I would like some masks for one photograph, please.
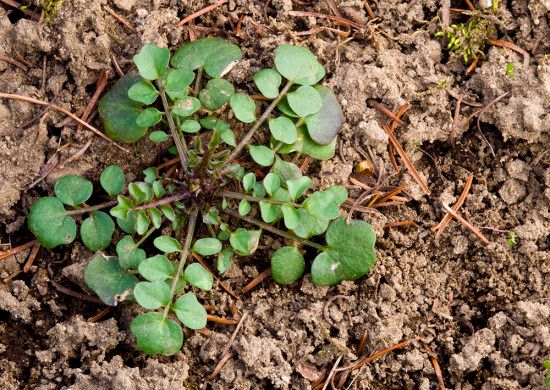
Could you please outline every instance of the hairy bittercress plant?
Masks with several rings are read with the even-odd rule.
[[[183,340],[182,324],[193,330],[206,326],[207,313],[192,291],[195,287],[209,292],[213,284],[213,276],[199,263],[186,264],[191,252],[203,256],[216,256],[216,268],[221,274],[228,269],[234,256],[250,256],[255,252],[264,231],[281,236],[287,244],[273,252],[271,262],[273,277],[278,283],[289,284],[300,278],[305,270],[304,245],[319,251],[311,267],[312,280],[319,285],[333,285],[345,280],[355,280],[368,272],[375,261],[373,228],[365,222],[353,220],[349,225],[338,213],[348,194],[344,187],[336,186],[320,191],[311,191],[312,179],[304,175],[294,162],[302,155],[324,160],[334,156],[336,136],[343,119],[341,108],[332,92],[318,83],[326,72],[310,51],[302,47],[282,45],[275,52],[274,68],[262,69],[252,77],[257,88],[270,103],[259,116],[258,102],[222,78],[242,56],[238,47],[222,39],[206,38],[182,45],[171,58],[168,49],[147,45],[133,58],[140,74],[127,74],[100,100],[99,109],[106,133],[116,141],[135,142],[146,135],[155,142],[174,141],[171,152],[179,156],[181,168],[173,178],[154,168],[145,169],[143,181],[126,183],[122,169],[111,165],[101,173],[100,184],[110,200],[91,206],[86,205],[93,192],[93,183],[79,176],[65,176],[56,183],[53,196],[37,199],[29,214],[29,227],[42,245],[48,249],[74,241],[77,235],[77,219],[87,216],[81,223],[80,236],[85,246],[96,253],[85,270],[85,282],[107,305],[114,305],[123,300],[134,300],[148,311],[135,317],[130,326],[139,348],[147,354],[171,355],[180,350]],[[116,256],[107,256],[99,251],[110,248],[115,226],[121,233],[114,249]],[[251,124],[237,145],[234,130],[238,122]],[[157,253],[148,253],[141,247],[150,236]],[[255,229],[238,227],[239,219]],[[169,223],[174,234],[159,235],[159,229],[170,232]],[[248,148],[249,158],[239,155],[244,148]],[[325,233],[325,240],[309,240]],[[109,214],[99,210],[110,208]]]

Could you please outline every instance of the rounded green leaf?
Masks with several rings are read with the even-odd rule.
[[[375,233],[371,225],[363,221],[354,220],[348,225],[345,217],[340,217],[330,223],[326,233],[326,242],[328,246],[327,250],[317,256],[312,265],[312,279],[316,284],[323,285],[329,285],[336,284],[343,280],[354,280],[359,278],[370,271],[376,259],[374,247],[376,239]]]
[[[155,108],[150,107],[145,109],[140,113],[136,119],[136,124],[141,127],[149,127],[154,125],[160,122],[162,118],[162,113]]]
[[[233,256],[234,252],[231,248],[224,248],[218,255],[216,263],[217,269],[220,274],[221,274],[228,270],[231,266]]]
[[[285,226],[289,229],[295,229],[300,223],[300,215],[299,211],[289,204],[285,204],[281,206],[281,210],[283,214]]]
[[[141,262],[146,259],[146,254],[144,250],[136,246],[135,242],[131,236],[125,236],[116,244],[116,252],[119,259],[119,263],[122,268],[126,269],[128,268],[133,269],[137,269]]]
[[[84,244],[89,250],[94,251],[100,250],[105,248],[110,244],[115,226],[113,221],[109,215],[101,211],[93,211],[90,216],[83,221],[80,230],[81,238]]]
[[[174,311],[178,319],[187,327],[191,329],[201,329],[205,327],[207,322],[207,312],[203,306],[192,292],[190,292],[183,295],[177,299],[172,308]]]
[[[132,321],[130,327],[132,334],[136,337],[136,341],[139,349],[147,355],[163,355],[168,356],[173,355],[179,351],[183,344],[183,332],[179,324],[175,321],[164,317],[162,313],[154,312],[148,312],[137,316]]]
[[[77,229],[76,224],[73,218],[67,214],[62,202],[57,197],[44,197],[38,199],[31,207],[28,217],[28,225],[29,229],[36,237],[42,246],[47,249],[51,249],[59,245],[68,244],[74,241]]]
[[[158,236],[153,242],[154,246],[161,251],[165,253],[172,253],[181,251],[181,247],[178,241],[171,237],[167,236]]]
[[[271,267],[274,280],[278,283],[284,285],[293,283],[301,277],[305,269],[305,261],[303,257],[296,247],[290,246],[286,246],[276,250],[271,259]]]
[[[170,135],[163,131],[154,131],[149,134],[149,139],[154,142],[159,143],[163,142],[169,139],[170,137]]]
[[[308,85],[300,86],[296,91],[288,93],[286,96],[290,107],[299,117],[304,118],[310,115],[317,113],[320,109],[322,104],[322,100],[320,95],[318,91],[313,87]]]
[[[296,142],[291,145],[283,145],[279,150],[280,155],[293,152],[298,152],[320,160],[326,160],[334,157],[337,137],[334,137],[332,141],[327,145],[321,145],[312,140],[304,126],[302,126],[297,129],[298,135]]]
[[[312,180],[306,176],[301,177],[293,180],[289,180],[286,182],[290,197],[294,200],[298,199],[306,190],[310,188],[312,184]]]
[[[134,288],[133,293],[136,300],[144,309],[155,310],[169,304],[171,295],[169,286],[163,281],[158,281],[150,282],[138,282]]]
[[[180,98],[182,98],[188,94],[189,86],[192,82],[195,76],[195,75],[192,71],[185,69],[169,69],[165,75],[163,79],[163,83],[165,90],[169,97],[173,100]]]
[[[119,264],[116,258],[107,258],[101,253],[97,253],[89,262],[84,272],[84,279],[88,287],[97,294],[101,301],[110,306],[116,306],[122,297],[127,295],[125,292],[132,290],[138,281],[135,276],[126,272]]]
[[[175,270],[174,266],[165,256],[161,255],[157,255],[143,260],[139,265],[138,270],[141,275],[146,279],[150,281],[163,281],[174,276]]]
[[[243,228],[239,228],[230,234],[230,243],[235,252],[236,253],[241,256],[247,256],[253,254],[256,250],[258,246],[259,241],[261,234],[261,230],[248,230]]]
[[[296,209],[299,215],[299,219],[300,223],[296,227],[292,229],[297,236],[301,238],[309,238],[313,236],[321,234],[326,231],[326,230],[329,225],[329,219],[319,218],[311,214],[302,208]]]
[[[257,163],[262,166],[271,166],[273,163],[275,158],[275,154],[272,150],[267,147],[263,145],[248,145],[251,157]]]
[[[283,216],[281,210],[281,206],[279,205],[272,204],[266,201],[260,201],[259,203],[261,215],[263,221],[270,224],[275,222]]]
[[[348,192],[343,186],[335,186],[323,191],[315,192],[308,197],[304,203],[304,209],[318,218],[330,220],[338,217],[340,205],[346,200]]]
[[[186,267],[184,274],[184,279],[192,285],[200,289],[207,291],[211,290],[213,282],[213,277],[201,264],[197,263],[192,263]]]
[[[124,188],[125,182],[125,178],[124,174],[122,170],[119,166],[115,165],[111,165],[104,169],[100,176],[100,183],[103,189],[111,196],[115,196],[121,192]]]
[[[305,85],[311,85],[315,84],[325,76],[325,70],[317,60],[315,56],[305,47],[282,45],[275,50],[275,66],[278,72],[288,80],[296,84]]]
[[[227,103],[228,103],[235,92],[235,88],[231,83],[226,80],[222,79],[212,79],[207,82],[205,86],[201,91],[199,95],[200,101],[204,107],[210,110],[215,110]]]
[[[72,175],[68,175],[60,178],[55,184],[54,189],[55,194],[64,204],[72,206],[77,206],[87,201],[93,193],[93,186],[90,181],[80,176]]]
[[[245,216],[250,212],[252,207],[249,201],[242,199],[239,204],[238,211],[240,215]]]
[[[251,190],[256,182],[256,177],[254,173],[250,172],[246,174],[243,177],[242,181],[244,190],[247,192]]]
[[[187,96],[176,100],[172,108],[172,113],[179,116],[186,117],[191,115],[200,109],[201,105],[199,100],[196,98]]]
[[[273,172],[279,175],[280,178],[284,181],[293,180],[301,177],[302,175],[301,169],[295,164],[284,160],[277,156],[275,158],[275,162],[273,165]]]
[[[327,145],[333,142],[344,120],[342,109],[333,92],[324,86],[318,85],[314,87],[321,97],[322,101],[321,107],[318,112],[306,118],[305,121],[308,132],[313,141],[321,145]]]
[[[142,47],[139,53],[134,56],[133,60],[136,65],[141,76],[148,80],[155,80],[160,78],[167,70],[170,58],[170,51],[166,48],[161,48],[153,44],[147,44]]]
[[[242,93],[235,93],[230,100],[230,105],[235,115],[238,120],[244,123],[250,123],[255,121],[256,119],[255,113],[256,109],[256,105],[254,101],[251,97],[246,94]]]
[[[180,130],[186,133],[194,133],[198,132],[201,128],[201,127],[200,123],[196,121],[191,119],[188,119],[183,121],[180,125]]]
[[[277,97],[279,93],[279,89],[282,81],[281,75],[275,70],[271,68],[267,68],[262,70],[261,70],[253,75],[253,80],[258,88],[262,95],[269,99],[273,99]]]
[[[142,80],[132,85],[128,90],[127,94],[130,99],[147,105],[153,104],[156,100],[159,95],[159,93],[150,81]]]
[[[116,220],[119,227],[122,231],[130,235],[132,235],[136,233],[135,225],[136,223],[136,216],[135,211],[129,211],[126,219],[121,218],[117,217]]]
[[[295,142],[297,138],[297,130],[295,125],[289,118],[281,116],[268,121],[268,125],[272,135],[276,140],[287,144],[291,144]]]
[[[213,78],[220,78],[229,71],[236,62],[241,59],[242,55],[239,47],[223,39],[217,38],[202,38],[182,45],[174,54],[171,63],[174,68],[194,70],[203,67],[207,75]]]
[[[131,143],[136,141],[145,135],[148,127],[141,127],[136,124],[136,119],[141,110],[143,104],[128,97],[129,89],[142,80],[140,76],[133,74],[127,74],[118,80],[114,85],[101,99],[98,106],[100,116],[102,119],[106,135],[116,141]]]
[[[192,248],[193,251],[201,255],[206,256],[216,254],[220,252],[222,248],[222,243],[218,239],[209,237],[211,238],[206,238],[198,239],[194,244]]]
[[[268,173],[262,182],[267,193],[271,196],[273,196],[277,190],[281,187],[281,181],[279,177],[276,173]]]

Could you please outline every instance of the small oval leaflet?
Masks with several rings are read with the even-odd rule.
[[[193,293],[190,292],[183,295],[177,299],[172,308],[180,321],[187,327],[191,329],[201,329],[205,327],[207,322],[207,313],[204,307],[199,302]]]
[[[255,162],[262,166],[271,166],[273,163],[275,158],[275,154],[272,150],[267,147],[263,145],[248,145],[251,156]]]
[[[274,138],[278,141],[288,144],[292,144],[296,141],[297,137],[297,130],[295,124],[288,117],[281,116],[276,118],[268,120],[268,125],[271,133]]]
[[[100,183],[102,187],[107,193],[109,196],[113,197],[120,193],[124,188],[125,182],[125,178],[124,174],[122,170],[119,166],[115,165],[111,165],[106,168],[100,175]]]
[[[145,109],[140,113],[136,119],[136,124],[141,127],[148,127],[153,126],[161,121],[162,117],[162,113],[155,108],[150,107]]]
[[[322,98],[318,91],[314,87],[307,85],[303,85],[293,92],[291,92],[286,95],[289,106],[299,117],[303,118],[316,113],[321,109],[322,103]]]
[[[197,253],[204,256],[212,255],[216,254],[221,251],[222,247],[222,243],[218,239],[209,237],[211,238],[203,238],[196,240],[193,246],[192,250]]]
[[[276,250],[271,259],[271,265],[273,278],[277,283],[285,285],[293,283],[301,277],[305,269],[305,260],[296,247],[290,246],[286,246]]]
[[[83,242],[90,251],[95,251],[105,249],[111,242],[115,226],[114,222],[109,215],[101,211],[93,211],[90,216],[83,221],[80,230],[80,234]]]
[[[288,80],[296,84],[305,85],[311,85],[315,84],[325,76],[325,71],[321,64],[317,61],[316,57],[305,47],[285,45],[280,45],[275,51],[275,65],[278,72]]]
[[[201,264],[197,263],[192,263],[186,267],[184,274],[184,279],[192,285],[203,290],[207,291],[211,290],[213,282],[213,277]]]
[[[276,98],[279,93],[279,89],[282,81],[281,75],[275,70],[271,68],[267,68],[261,70],[253,75],[253,80],[261,93],[267,98],[272,99]]]
[[[31,207],[28,218],[28,225],[29,229],[37,238],[41,245],[47,249],[51,249],[59,245],[68,244],[75,240],[77,228],[76,223],[72,217],[68,216],[62,202],[57,197],[44,197],[37,200]]]
[[[161,251],[165,253],[172,253],[181,251],[181,247],[178,241],[171,237],[167,236],[158,236],[153,242],[154,246]]]
[[[134,56],[133,60],[137,67],[141,76],[148,80],[155,80],[164,75],[168,67],[170,56],[170,51],[166,48],[161,48],[153,44],[147,44],[142,47],[139,53]]]
[[[137,344],[140,350],[149,355],[162,355],[169,356],[178,352],[181,348],[183,344],[183,332],[179,324],[175,321],[164,317],[162,313],[154,312],[147,312],[139,315],[132,320],[130,327],[132,333],[136,338]]]
[[[90,181],[79,176],[73,175],[68,175],[60,178],[56,183],[54,187],[54,191],[57,198],[67,205],[72,206],[77,206],[87,201],[93,193],[93,186]]]
[[[146,309],[154,310],[167,305],[170,303],[170,287],[163,281],[157,281],[151,282],[147,281],[137,283],[133,291],[134,296],[139,305]]]
[[[243,93],[235,93],[230,100],[230,105],[235,115],[238,120],[244,123],[253,123],[256,119],[255,113],[256,105],[253,99],[249,96]]]
[[[139,265],[138,270],[141,275],[146,279],[150,281],[163,281],[173,276],[175,272],[174,266],[165,256],[161,255],[157,255],[143,260]]]

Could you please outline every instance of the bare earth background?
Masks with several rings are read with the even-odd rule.
[[[238,312],[249,314],[235,341],[231,357],[214,381],[207,380],[235,327],[208,323],[209,335],[190,331],[181,354],[171,358],[145,358],[135,347],[127,326],[136,307],[125,303],[96,323],[86,321],[103,308],[60,293],[49,283],[50,279],[76,291],[86,291],[81,273],[90,255],[80,244],[51,251],[41,250],[31,270],[0,284],[0,389],[201,389],[254,389],[263,388],[306,389],[324,371],[329,371],[339,356],[353,362],[358,344],[367,330],[365,352],[372,353],[418,335],[436,354],[448,389],[540,389],[543,382],[542,360],[550,358],[550,35],[548,0],[513,0],[500,2],[504,30],[499,36],[531,52],[529,68],[523,68],[523,57],[510,50],[491,46],[472,74],[466,77],[464,64],[448,55],[434,35],[439,28],[437,14],[441,4],[433,0],[415,1],[380,0],[374,10],[378,18],[365,32],[352,31],[348,43],[331,31],[315,30],[321,26],[342,28],[324,19],[291,16],[288,11],[332,12],[325,1],[232,1],[195,20],[194,34],[225,37],[243,48],[244,59],[229,76],[240,88],[251,90],[251,74],[271,63],[274,48],[281,43],[307,45],[327,68],[326,84],[334,89],[346,114],[335,158],[309,167],[318,188],[337,183],[346,184],[367,145],[384,167],[384,180],[391,185],[410,184],[411,203],[354,215],[372,223],[378,234],[377,265],[365,279],[331,288],[316,288],[308,278],[284,288],[268,279],[245,296]],[[0,90],[52,101],[77,113],[89,102],[101,69],[109,69],[110,83],[116,80],[112,55],[126,72],[132,69],[131,58],[145,42],[176,47],[189,39],[189,27],[175,27],[181,18],[210,4],[203,0],[65,0],[52,19],[42,24],[27,18],[20,12],[0,8],[0,52],[27,64],[28,72],[0,60]],[[117,163],[134,179],[157,161],[156,148],[148,139],[132,145],[132,159],[86,130],[76,131],[75,122],[58,127],[64,116],[27,103],[3,100],[0,105],[0,241],[15,247],[32,239],[24,223],[31,203],[49,191],[58,177],[73,172],[95,179],[104,166]],[[363,367],[351,389],[439,389],[429,354],[416,342]],[[407,101],[412,104],[396,134],[433,191],[427,198],[406,172],[395,174],[387,154],[388,139],[379,124],[388,120],[365,103],[370,97],[395,110]],[[453,204],[471,172],[475,183],[460,213],[477,225],[516,231],[519,245],[510,248],[505,234],[484,230],[492,243],[486,247],[459,223],[451,222],[438,242],[430,230],[443,216],[442,203]],[[468,94],[468,100],[487,104],[505,91],[510,94],[486,111],[481,118],[481,130],[495,151],[495,157],[472,121],[459,129],[457,140],[447,142],[456,101],[451,95]],[[240,259],[224,278],[235,291],[269,266],[267,254],[280,244],[273,240],[252,258]],[[91,145],[82,158],[54,171],[42,185],[26,190],[59,145],[69,144],[60,154],[63,160],[91,140]],[[218,287],[201,297],[217,316],[232,318],[232,298]],[[367,25],[368,19],[361,0],[334,1],[345,17]],[[29,250],[0,261],[1,280],[17,273],[29,255]],[[383,228],[385,222],[413,219],[419,227]],[[127,19],[135,30],[122,25],[106,11],[106,5]],[[513,78],[504,74],[507,63],[516,63]],[[463,105],[462,116],[470,115],[474,108]],[[327,301],[337,294],[347,298],[335,299],[324,311]],[[354,370],[347,379],[346,387],[359,372]]]

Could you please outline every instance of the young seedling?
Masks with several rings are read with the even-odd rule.
[[[547,388],[550,388],[550,360],[547,360],[543,362],[543,365],[546,370],[545,379],[544,383]]]
[[[375,233],[367,222],[354,220],[348,224],[340,214],[340,207],[349,195],[344,187],[336,186],[314,192],[312,179],[304,175],[295,163],[303,154],[321,160],[334,156],[337,134],[343,120],[342,110],[333,92],[318,83],[325,76],[325,70],[310,51],[302,47],[282,45],[275,50],[274,68],[261,69],[252,77],[256,87],[269,102],[262,112],[257,102],[222,77],[242,58],[238,46],[217,38],[204,38],[182,45],[171,57],[170,50],[146,44],[134,58],[139,74],[128,74],[120,79],[99,103],[99,110],[107,135],[117,141],[132,143],[148,135],[149,139],[164,144],[171,139],[173,143],[168,152],[178,155],[181,166],[174,176],[168,177],[155,168],[145,169],[143,181],[126,183],[122,170],[116,166],[107,167],[100,175],[100,184],[109,200],[91,206],[86,204],[93,193],[93,183],[79,176],[65,176],[56,183],[53,196],[38,199],[31,208],[28,221],[29,227],[43,246],[49,249],[73,242],[77,236],[77,221],[81,220],[79,236],[86,247],[95,253],[84,272],[85,281],[104,303],[114,306],[125,300],[135,300],[145,311],[133,319],[130,327],[140,349],[147,354],[171,355],[180,350],[184,339],[182,326],[197,330],[206,326],[206,311],[194,293],[195,289],[210,291],[213,285],[213,276],[199,263],[187,263],[191,254],[213,257],[219,274],[228,271],[235,256],[252,256],[265,232],[280,236],[285,245],[271,253],[271,267],[274,279],[280,284],[290,284],[299,279],[306,270],[305,246],[319,251],[311,266],[312,280],[319,285],[333,285],[345,280],[355,280],[368,273],[375,261]],[[248,126],[244,133],[236,136],[233,130],[240,121]],[[117,255],[108,257],[102,249]],[[246,148],[249,157],[240,155]],[[118,242],[111,246],[113,236]]]

